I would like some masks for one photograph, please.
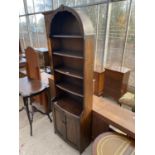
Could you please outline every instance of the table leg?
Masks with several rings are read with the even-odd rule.
[[[31,110],[32,117],[31,118],[31,122],[33,122],[33,120],[34,112],[32,102],[33,104],[33,100],[30,96],[30,103],[32,111]]]
[[[50,116],[50,110],[51,108],[50,95],[47,87],[44,92],[45,92],[48,100],[47,111],[48,112],[43,112],[33,105],[32,104],[31,102],[30,102],[32,106],[32,115],[34,112],[38,112],[44,115],[47,115],[51,123],[52,121],[52,120]]]
[[[32,137],[32,120],[31,120],[29,108],[28,103],[28,97],[23,97],[24,104],[26,111],[29,122],[30,126],[30,134]]]
[[[50,121],[51,123],[52,121],[52,120],[49,114],[50,114],[51,107],[51,103],[50,96],[48,88],[47,87],[46,91],[48,102],[48,104],[47,115]]]

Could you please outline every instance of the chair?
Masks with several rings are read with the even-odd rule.
[[[25,51],[27,61],[26,66],[27,76],[30,78],[37,80],[41,80],[40,66],[39,61],[39,56],[38,54],[33,48],[29,47],[26,49],[26,53]],[[38,103],[39,103],[44,106],[45,111],[47,112],[48,105],[47,101],[48,103],[48,100],[44,93],[36,97],[33,97],[34,100]]]
[[[32,129],[33,113],[35,112],[39,112],[48,116],[50,120],[51,121],[52,121],[49,115],[50,110],[51,111],[50,107],[49,90],[49,86],[46,86],[41,80],[40,70],[39,65],[39,59],[38,55],[33,48],[29,47],[26,50],[26,60],[27,58],[26,66],[27,76],[29,77],[22,78],[19,80],[20,84],[20,88],[19,90],[21,95],[23,99],[29,121],[30,125],[31,133],[32,136]],[[43,105],[44,105],[45,111],[46,112],[43,112],[35,107],[36,106],[32,105],[34,101],[36,101]],[[32,106],[32,118],[30,118],[29,104]]]
[[[135,95],[132,93],[128,92],[124,94],[119,100],[120,105],[122,106],[126,105],[125,106],[131,107],[132,111],[135,112]]]
[[[93,148],[92,153],[93,151],[92,155],[134,155],[135,153],[135,144],[134,140],[126,136],[113,132],[105,132],[97,137],[93,143]]]
[[[27,63],[26,64],[27,76],[30,78],[38,80],[41,80],[40,72],[39,61],[39,57],[38,55],[33,48],[29,47],[26,49],[25,55],[26,54]]]

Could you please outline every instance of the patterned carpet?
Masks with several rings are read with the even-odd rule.
[[[20,112],[19,119],[20,126],[19,127],[19,149],[20,147],[19,154],[22,155],[78,155],[80,154],[78,151],[71,147],[66,143],[57,135],[54,133],[54,129],[53,122],[51,124],[47,116],[44,116],[38,113],[35,113],[34,117],[33,128],[33,135],[31,138],[30,133],[29,124],[27,119],[25,111],[23,110],[24,111]],[[91,145],[89,145],[89,147],[81,154],[84,155],[91,155]],[[22,105],[22,100],[20,100],[20,108]]]

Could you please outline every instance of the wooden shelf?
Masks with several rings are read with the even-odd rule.
[[[82,91],[83,93],[82,88],[79,87],[74,85],[69,84],[65,82],[62,82],[55,85],[62,90],[65,90],[63,91],[68,92],[74,95],[81,97],[83,97]]]
[[[62,74],[73,77],[80,79],[83,79],[82,73],[79,71],[75,70],[65,67],[61,67],[57,68],[53,71],[55,71]]]
[[[62,56],[67,57],[74,58],[83,59],[83,56],[81,56],[81,53],[70,51],[54,51],[53,54],[54,55]]]
[[[71,113],[75,115],[79,115],[78,116],[81,114],[82,110],[82,103],[79,102],[74,99],[73,99],[70,97],[66,97],[68,96],[65,97],[57,102],[57,103],[62,109],[63,107],[63,111],[64,110]]]
[[[53,38],[84,38],[80,35],[52,35]]]
[[[53,105],[53,109],[54,123],[55,132],[59,134],[65,141],[73,146],[77,149],[82,153],[85,148],[90,144],[91,136],[91,122],[93,87],[93,66],[94,40],[94,31],[93,26],[90,21],[85,14],[79,12],[69,7],[63,5],[54,11],[54,14],[49,18],[50,22],[50,33],[51,45],[48,45],[51,49],[54,73],[54,81],[56,89],[55,94],[57,103],[56,101]]]

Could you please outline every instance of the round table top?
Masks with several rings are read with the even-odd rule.
[[[135,147],[134,140],[127,137],[123,135],[112,132],[106,132],[98,136],[95,140],[93,144],[93,155],[134,155],[135,153]]]
[[[19,81],[19,91],[20,95],[22,95],[24,97],[28,97],[36,94],[42,91],[47,88],[48,88],[48,85],[44,83],[39,80],[34,80],[27,77],[23,77],[25,78],[20,78]]]

